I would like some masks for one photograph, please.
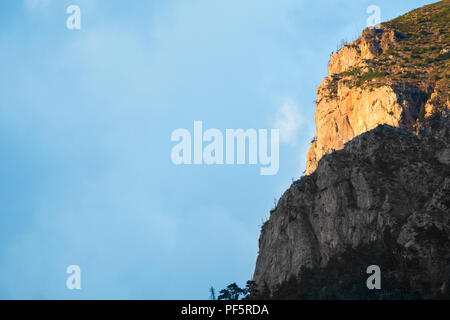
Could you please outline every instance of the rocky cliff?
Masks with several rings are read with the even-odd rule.
[[[362,36],[355,41],[342,47],[339,51],[331,56],[327,76],[317,90],[317,102],[315,119],[317,129],[315,138],[308,153],[306,173],[311,174],[322,156],[335,150],[342,149],[344,144],[352,138],[381,124],[386,124],[415,132],[419,122],[437,112],[449,114],[450,110],[448,97],[449,85],[449,39],[450,1],[444,1],[414,11],[387,23],[382,24],[380,29],[369,28],[363,31]]]
[[[366,29],[359,40],[345,46],[331,57],[328,76],[317,90],[316,123],[318,131],[307,157],[307,175],[294,183],[284,194],[262,228],[259,244],[259,253],[253,278],[263,298],[450,298],[450,129],[448,96],[449,78],[449,53],[448,22],[450,18],[450,1],[442,1],[435,4],[421,8],[382,25],[381,29]],[[382,270],[382,290],[368,290],[366,286],[366,267],[377,264]]]

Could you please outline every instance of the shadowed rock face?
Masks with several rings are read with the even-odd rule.
[[[314,173],[295,182],[285,193],[263,227],[259,243],[259,252],[254,277],[260,291],[265,298],[365,298],[450,297],[450,120],[439,116],[428,120],[417,136],[402,129],[382,125],[353,139],[341,150],[323,157]],[[381,266],[385,291],[377,291],[376,296],[366,288],[366,268],[373,264]]]

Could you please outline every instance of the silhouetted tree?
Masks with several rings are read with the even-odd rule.
[[[245,297],[243,299],[247,300],[252,299],[256,299],[259,295],[259,294],[256,282],[251,280],[249,280],[246,282],[246,286],[244,290]]]
[[[210,292],[210,300],[216,300],[216,296],[214,287],[212,285],[209,290]]]
[[[246,294],[246,290],[245,289],[241,289],[236,283],[231,283],[233,284],[228,285],[226,289],[223,289],[219,291],[220,295],[218,296],[218,300],[239,300],[240,296]]]

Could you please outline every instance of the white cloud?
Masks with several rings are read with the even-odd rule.
[[[287,144],[292,145],[296,145],[298,136],[298,131],[303,121],[298,110],[298,105],[292,100],[288,99],[278,110],[276,116],[274,126],[280,129],[280,138],[281,142]]]
[[[25,0],[25,4],[28,10],[33,10],[45,7],[49,5],[51,0]]]

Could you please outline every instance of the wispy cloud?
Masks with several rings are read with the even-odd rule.
[[[46,7],[50,4],[51,0],[25,0],[25,4],[28,10],[33,10],[42,8]]]
[[[287,99],[285,103],[280,106],[276,114],[274,126],[280,129],[280,138],[281,142],[287,144],[292,145],[296,145],[297,141],[299,128],[303,121],[299,111],[298,105],[291,99]]]

